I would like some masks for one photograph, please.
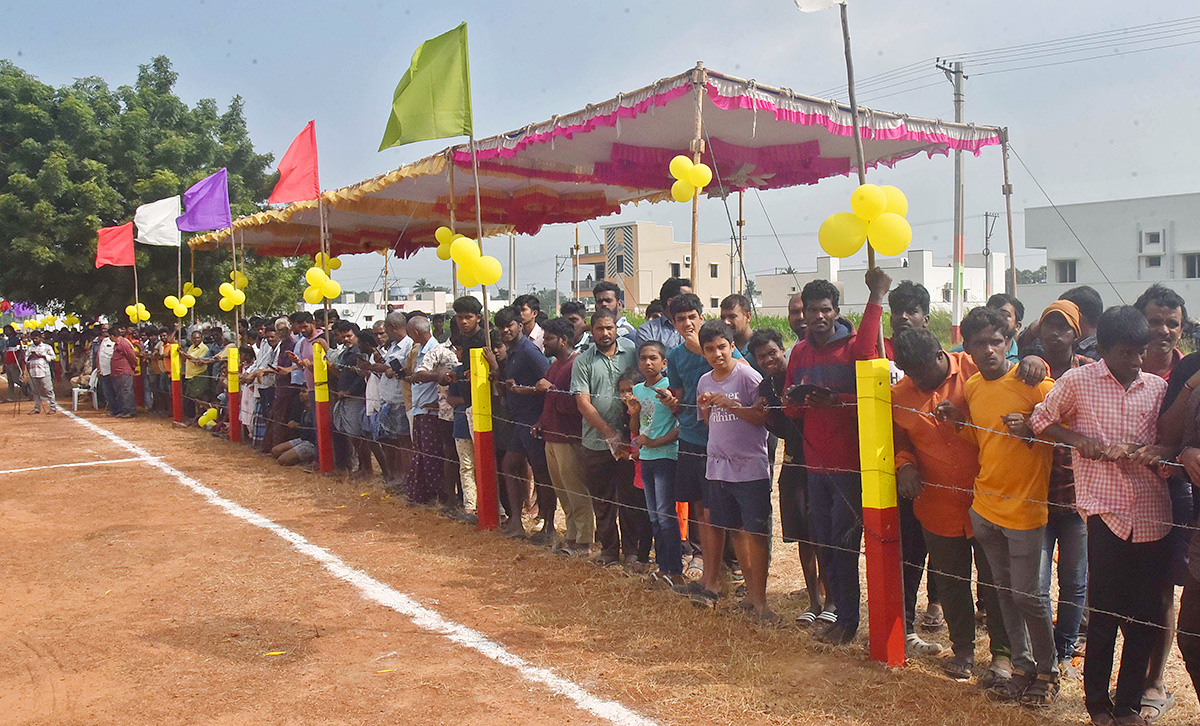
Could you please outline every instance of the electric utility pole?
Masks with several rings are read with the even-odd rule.
[[[555,291],[555,301],[554,314],[552,317],[557,316],[561,304],[561,300],[559,284],[559,275],[565,269],[566,263],[574,258],[574,255],[555,255],[555,281],[554,285]]]
[[[990,245],[990,240],[994,227],[1000,216],[999,213],[984,212],[984,245],[982,253],[985,261],[985,294],[988,299],[992,296],[994,289],[993,269],[990,258],[991,254]]]
[[[963,315],[964,263],[963,187],[962,151],[957,149],[954,152],[954,228],[953,269],[952,338],[953,342],[960,342],[959,324]],[[963,123],[964,99],[963,82],[967,77],[963,72],[963,65],[960,60],[948,65],[937,59],[936,68],[944,72],[953,85],[955,122]]]

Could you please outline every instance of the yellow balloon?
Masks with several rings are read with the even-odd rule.
[[[672,177],[678,180],[685,179],[693,165],[692,159],[685,155],[677,155],[670,160],[669,167],[669,171]]]
[[[132,304],[127,306],[124,310],[127,316],[133,316],[136,312],[137,308]]]
[[[908,209],[908,202],[906,197],[902,191],[896,187],[891,185],[883,185],[879,188],[883,190],[887,198],[885,213],[892,213],[900,215],[902,217],[906,217]]]
[[[228,312],[232,311],[236,306],[232,299],[228,297],[222,297],[218,303],[221,310]]]
[[[460,266],[468,266],[480,257],[480,250],[475,241],[465,237],[453,241],[450,250],[452,259]]]
[[[910,244],[912,239],[912,228],[905,218],[896,213],[883,213],[868,225],[868,238],[872,247],[881,255],[890,256],[895,256],[904,252]]]
[[[139,311],[147,310],[145,304],[139,302],[135,304],[135,308]]]
[[[479,285],[479,281],[475,276],[473,266],[467,265],[459,265],[457,272],[457,278],[460,284],[467,288],[472,288]]]
[[[341,293],[341,286],[337,281],[330,278],[324,281],[319,288],[322,295],[326,298],[331,300],[337,298]]]
[[[852,193],[850,204],[852,211],[860,218],[869,222],[884,213],[888,201],[886,193],[878,186],[873,184],[862,184]]]
[[[149,320],[151,316],[148,310],[141,310],[138,314],[139,321],[144,322]]]
[[[691,201],[697,189],[686,179],[679,179],[672,184],[671,193],[673,199],[678,202],[686,202]]]
[[[436,229],[435,234],[435,238],[440,245],[444,245],[453,240],[454,232],[449,227],[441,226]]]
[[[219,292],[222,297],[229,297],[235,289],[231,283],[225,282],[227,283],[222,283],[219,287]]]
[[[321,288],[317,286],[308,286],[303,293],[303,297],[306,303],[315,305],[321,302],[322,296]]]
[[[860,250],[866,238],[867,232],[867,223],[860,219],[855,214],[842,212],[832,215],[823,222],[818,233],[820,245],[825,252],[831,256],[842,258],[852,256]]]
[[[236,289],[244,289],[248,284],[248,277],[245,275],[239,272],[236,280],[234,284]]]
[[[189,309],[195,305],[196,301],[195,297],[190,294],[185,294],[177,301],[182,305]]]
[[[246,297],[245,292],[239,289],[235,289],[229,297],[234,303],[236,305],[241,305],[245,303]]]
[[[311,267],[306,271],[305,278],[310,286],[318,286],[328,278],[324,271],[318,267]]]
[[[203,293],[203,289],[196,287],[192,287],[190,294],[194,297],[199,298]]]
[[[436,252],[439,259],[444,260],[449,260],[451,257],[451,245],[443,243],[438,246]]]
[[[229,274],[229,278],[231,282],[233,282],[237,280],[236,273],[232,270]]]
[[[169,295],[164,298],[164,306],[168,308],[168,309],[172,309],[178,305],[181,299],[173,295]]]
[[[190,282],[184,282],[181,290],[185,293],[190,293],[193,287],[194,287],[193,283],[189,281]]]
[[[182,303],[173,307],[173,311],[174,315],[178,318],[182,318],[186,316],[189,308]]]
[[[330,258],[327,263],[327,267],[332,270],[340,269],[342,265],[340,259],[336,258]]]
[[[705,163],[696,164],[688,171],[687,178],[690,183],[700,190],[710,183],[713,177],[713,172]]]
[[[502,275],[502,269],[500,261],[496,258],[492,256],[482,256],[475,264],[472,270],[474,276],[480,284],[489,286],[497,284]]]

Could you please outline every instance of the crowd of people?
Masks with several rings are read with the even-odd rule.
[[[488,321],[475,297],[458,298],[446,319],[393,311],[368,330],[319,312],[244,321],[233,340],[219,326],[193,327],[182,345],[185,406],[190,417],[211,406],[222,412],[213,427],[243,426],[248,444],[288,465],[310,465],[317,456],[314,364],[320,347],[329,367],[335,466],[371,478],[377,462],[385,488],[414,505],[431,505],[457,520],[475,522],[476,487],[470,354],[478,348],[487,360],[503,532],[601,567],[623,567],[703,607],[733,596],[740,610],[764,625],[781,621],[767,599],[776,480],[782,539],[796,544],[809,606],[795,621],[830,646],[848,645],[859,631],[861,540],[882,535],[863,526],[855,362],[879,357],[885,304],[891,333],[882,350],[890,362],[907,649],[935,657],[953,680],[977,679],[992,697],[1035,707],[1052,704],[1081,658],[1085,705],[1093,724],[1137,724],[1156,720],[1175,703],[1162,678],[1175,637],[1194,683],[1200,681],[1200,559],[1189,533],[1198,523],[1191,488],[1200,476],[1200,356],[1179,351],[1187,313],[1182,297],[1155,284],[1132,305],[1104,309],[1100,295],[1087,285],[1069,290],[1028,326],[1020,299],[999,293],[961,320],[962,347],[947,351],[930,330],[930,293],[910,280],[897,285],[877,267],[865,274],[870,296],[857,326],[840,313],[838,287],[816,279],[788,302],[788,324],[798,341],[788,347],[777,329],[754,329],[752,302],[737,293],[722,300],[720,319],[704,320],[704,306],[683,279],[668,279],[640,328],[625,319],[618,286],[603,281],[594,290],[595,312],[572,300],[547,317],[535,296],[522,295]],[[53,413],[52,365],[101,390],[112,416],[134,416],[138,394],[148,409],[169,410],[172,329],[143,329],[111,323],[46,341],[43,333],[4,330],[10,399],[25,387]],[[991,662],[977,671],[974,660],[978,621],[985,623]],[[225,379],[235,374],[242,384],[238,416],[229,415]],[[945,625],[951,653],[921,635]],[[1124,639],[1115,691],[1110,693],[1118,630]],[[918,618],[919,590],[925,580],[928,605]],[[237,371],[228,367],[233,346],[239,348]]]

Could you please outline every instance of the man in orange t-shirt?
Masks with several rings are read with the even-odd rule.
[[[938,419],[934,413],[940,403],[947,400],[960,409],[966,410],[965,384],[978,370],[967,353],[946,353],[932,332],[924,328],[904,330],[893,341],[895,363],[905,375],[892,389],[898,493],[913,500],[914,512],[921,525],[930,558],[929,569],[936,582],[952,644],[954,656],[941,662],[944,672],[954,680],[968,681],[974,664],[975,632],[975,605],[971,590],[972,554],[980,575],[980,598],[987,616],[992,661],[987,678],[991,681],[1010,679],[1009,645],[986,557],[973,537],[969,513],[972,502],[974,482],[979,470],[977,447],[958,434],[952,424]]]

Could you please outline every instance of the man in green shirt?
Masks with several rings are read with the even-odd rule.
[[[636,366],[636,354],[632,340],[619,335],[616,315],[611,310],[599,309],[591,317],[592,346],[578,355],[572,369],[571,387],[583,420],[580,458],[596,518],[596,538],[602,550],[592,562],[600,566],[620,565],[622,549],[627,559],[638,554],[639,543],[647,539],[650,528],[648,516],[644,509],[644,496],[633,486],[634,470],[625,420],[625,403],[617,396],[617,383],[622,374]]]

